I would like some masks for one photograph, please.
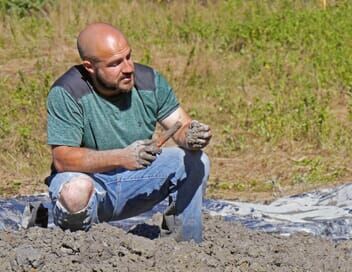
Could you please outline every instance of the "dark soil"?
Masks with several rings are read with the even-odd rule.
[[[0,271],[114,271],[352,271],[352,241],[347,241],[336,243],[306,234],[298,234],[288,237],[257,232],[249,230],[235,223],[226,222],[219,218],[206,215],[204,219],[204,242],[198,245],[192,242],[176,242],[171,238],[158,238],[153,240],[128,233],[118,228],[104,223],[94,226],[89,232],[65,232],[59,229],[32,228],[15,232],[0,231]],[[156,226],[144,225],[147,235],[154,236],[147,230],[155,230]]]

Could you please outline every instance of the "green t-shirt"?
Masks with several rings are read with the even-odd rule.
[[[150,84],[144,84],[144,86],[154,85],[154,90],[134,87],[130,93],[123,93],[111,98],[107,98],[100,95],[93,89],[92,85],[86,82],[87,86],[84,90],[75,92],[75,85],[67,82],[73,79],[64,79],[65,84],[54,84],[48,96],[47,103],[47,108],[48,114],[47,123],[48,145],[60,145],[80,147],[85,147],[97,150],[105,150],[117,148],[123,148],[137,140],[147,139],[151,139],[157,122],[162,120],[168,116],[178,108],[179,104],[172,89],[167,82],[164,77],[154,70],[149,69],[152,71],[152,76],[155,80]],[[149,78],[141,80],[150,80],[150,76]],[[69,90],[66,86],[70,86]]]

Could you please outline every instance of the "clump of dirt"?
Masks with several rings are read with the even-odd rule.
[[[288,237],[251,231],[236,223],[226,222],[221,218],[204,215],[204,240],[200,245],[193,242],[176,242],[171,238],[158,238],[153,240],[126,232],[121,229],[104,223],[95,226],[88,232],[71,232],[58,229],[33,228],[14,232],[0,231],[0,271],[7,271],[100,271],[246,271],[349,271],[352,266],[352,241],[347,241],[336,243],[306,234],[298,234]],[[148,236],[148,225],[144,224],[146,232]],[[155,225],[150,227],[155,230]],[[139,229],[138,233],[143,234]]]

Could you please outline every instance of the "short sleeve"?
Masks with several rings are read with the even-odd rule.
[[[47,129],[48,145],[56,145],[79,146],[81,145],[83,134],[83,117],[82,110],[79,104],[66,90],[61,87],[53,87],[49,93],[47,100]]]
[[[158,121],[161,121],[167,117],[179,107],[179,103],[172,88],[171,88],[166,80],[162,75],[155,71],[156,75],[156,97],[158,105],[157,118]]]

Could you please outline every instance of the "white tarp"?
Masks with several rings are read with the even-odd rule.
[[[207,210],[213,215],[219,215],[223,216],[229,220],[239,221],[250,228],[257,229],[269,232],[276,232],[284,234],[289,234],[298,231],[303,231],[319,235],[331,237],[336,240],[352,238],[352,184],[346,184],[335,188],[319,190],[312,192],[281,198],[268,205],[230,201],[215,201],[209,200],[206,204]]]

